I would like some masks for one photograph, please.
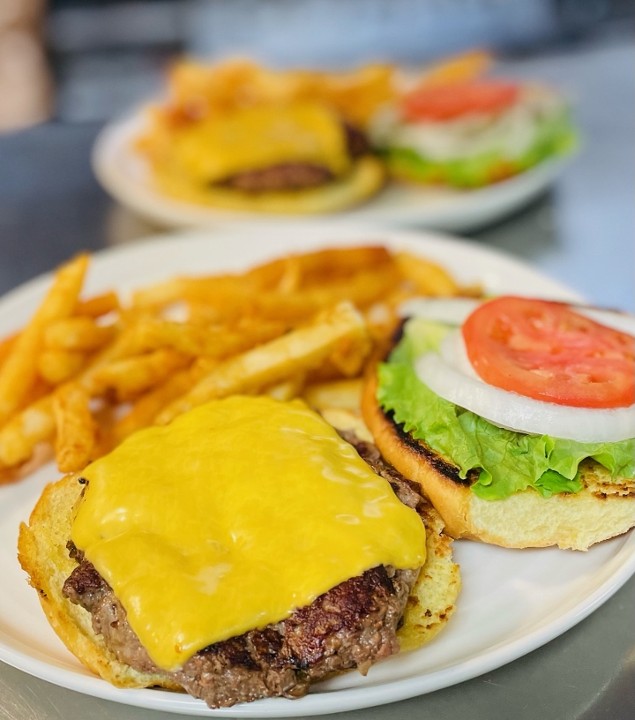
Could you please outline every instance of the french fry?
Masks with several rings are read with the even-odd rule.
[[[105,345],[115,336],[117,329],[114,325],[98,325],[93,318],[86,316],[77,316],[59,320],[48,325],[44,332],[44,344],[47,349],[55,350],[78,351],[82,352],[95,350]]]
[[[417,294],[447,295],[477,293],[478,289],[461,287],[437,264],[407,252],[393,253],[377,245],[304,252],[269,261],[241,273],[168,279],[140,290],[129,305],[121,305],[114,291],[79,300],[87,259],[83,255],[59,270],[44,302],[26,327],[0,342],[0,459],[0,482],[18,477],[49,457],[53,448],[61,471],[78,471],[86,462],[109,451],[130,434],[148,425],[165,423],[202,402],[236,393],[263,393],[284,400],[300,396],[321,412],[358,414],[361,374],[367,358],[382,347],[398,321],[396,309],[402,301]],[[104,318],[113,313],[113,323],[104,325]]]
[[[59,388],[54,394],[52,406],[56,432],[55,451],[55,456],[59,471],[64,473],[80,471],[90,461],[96,438],[96,427],[90,409],[90,398],[87,392],[77,383],[69,383]]]
[[[78,352],[70,350],[43,350],[38,358],[38,372],[41,378],[52,385],[58,385],[77,375],[87,362],[87,355],[82,352]]]
[[[0,430],[0,465],[7,467],[14,467],[29,460],[38,443],[50,441],[54,435],[55,427],[52,395],[49,394],[31,404],[23,410],[12,417]]]
[[[39,443],[53,441],[55,432],[55,420],[53,412],[53,393],[49,393],[33,402],[15,414],[11,418],[0,430],[0,464],[6,467],[13,467],[29,460]],[[125,353],[130,339],[129,333],[123,331],[115,341],[94,356],[86,367],[80,373],[75,379],[91,398],[96,392],[95,374],[105,365]]]
[[[337,408],[347,410],[354,412],[359,411],[362,386],[362,379],[358,378],[347,379],[313,384],[306,387],[304,391],[303,396],[307,403],[316,410],[320,411],[330,408]]]
[[[75,315],[82,316],[86,316],[95,318],[120,310],[120,305],[119,298],[116,292],[112,291],[108,291],[101,294],[85,299],[79,301],[75,311]]]
[[[492,66],[493,58],[491,53],[481,48],[456,55],[432,65],[424,73],[420,81],[420,86],[443,85],[470,81],[483,74]]]
[[[88,264],[88,256],[82,253],[57,271],[52,285],[36,312],[17,338],[0,370],[0,425],[6,422],[20,405],[22,400],[37,376],[37,357],[42,345],[43,334],[46,327],[55,321],[69,316],[75,309]]]
[[[459,294],[460,288],[448,272],[438,264],[408,252],[397,252],[395,256],[395,261],[404,278],[412,282],[417,292],[422,295],[443,296],[453,296]]]
[[[10,354],[19,334],[16,333],[10,336],[3,338],[0,342],[0,368],[1,368],[6,359]]]
[[[192,367],[176,373],[164,382],[138,398],[132,405],[128,412],[116,421],[112,430],[113,443],[116,444],[137,430],[152,425],[155,419],[162,409],[177,398],[185,393],[202,375],[202,369]]]
[[[288,401],[299,396],[301,394],[305,379],[304,373],[298,373],[275,384],[265,388],[262,391],[263,394],[280,401]]]
[[[132,326],[134,335],[132,342],[135,352],[140,353],[163,348],[170,348],[181,353],[192,356],[225,357],[249,348],[280,335],[288,328],[288,324],[280,322],[254,321],[244,320],[236,323],[230,328],[224,325],[211,326],[197,323],[180,323],[158,318],[142,318]]]
[[[230,359],[215,368],[182,397],[173,402],[159,414],[156,420],[159,424],[168,423],[177,415],[209,400],[240,392],[247,392],[274,384],[290,374],[307,370],[319,364],[342,342],[349,338],[355,338],[365,344],[367,339],[366,328],[361,316],[350,303],[342,303],[329,311],[321,315],[312,323]]]
[[[93,378],[93,383],[99,395],[109,391],[115,392],[118,401],[124,401],[132,398],[165,380],[169,374],[186,366],[190,361],[187,355],[168,349],[159,349],[147,354],[116,359],[105,365],[95,372]]]

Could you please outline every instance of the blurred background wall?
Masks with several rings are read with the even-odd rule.
[[[0,126],[3,106],[10,118],[22,112],[27,123],[49,115],[63,121],[98,121],[108,119],[160,88],[164,69],[172,57],[182,52],[206,59],[245,53],[275,65],[348,66],[378,58],[415,64],[443,54],[475,46],[486,46],[506,55],[533,52],[558,43],[578,42],[591,34],[632,32],[635,3],[625,0],[82,0],[0,0]],[[11,95],[28,87],[32,109],[24,108],[8,113]],[[32,38],[29,52],[24,39]],[[52,75],[54,95],[49,94]],[[37,54],[38,42],[44,51]]]

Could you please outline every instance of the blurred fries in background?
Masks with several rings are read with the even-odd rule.
[[[82,254],[56,271],[51,287],[30,321],[17,333],[0,341],[0,479],[11,480],[54,454],[60,472],[76,472],[140,428],[171,421],[176,415],[211,399],[238,393],[265,393],[282,400],[300,396],[318,410],[357,413],[362,374],[366,362],[392,334],[398,322],[397,305],[415,295],[471,295],[475,289],[463,288],[438,264],[406,252],[391,252],[377,244],[359,247],[331,248],[275,259],[241,273],[175,277],[135,290],[125,304],[113,290],[83,300],[81,293],[90,258]]]
[[[392,99],[395,92],[394,82],[395,68],[388,64],[371,64],[346,72],[324,72],[313,70],[272,70],[244,58],[211,65],[185,60],[176,63],[168,74],[167,83],[168,101],[163,118],[175,124],[203,119],[213,113],[224,113],[241,108],[264,104],[280,104],[306,100],[323,102],[338,111],[342,117],[357,125],[364,126],[378,107]]]

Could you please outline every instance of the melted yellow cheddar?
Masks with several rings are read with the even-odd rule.
[[[184,414],[168,426],[148,428],[133,435],[110,454],[90,464],[83,474],[89,482],[73,523],[71,538],[108,582],[126,610],[130,624],[157,665],[174,670],[204,646],[283,619],[343,581],[381,563],[409,569],[422,565],[425,559],[425,530],[419,516],[400,502],[390,488],[324,420],[301,402],[282,403],[268,398],[238,397],[215,401]]]
[[[200,121],[185,125],[174,132],[167,155],[163,160],[167,164],[164,170],[187,178],[194,183],[203,184],[215,183],[242,172],[270,167],[283,163],[311,163],[328,168],[337,176],[349,170],[350,160],[341,123],[329,109],[314,103],[297,103],[290,105],[260,105],[211,116]]]

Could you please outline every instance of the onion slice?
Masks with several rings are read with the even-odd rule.
[[[519,432],[544,435],[583,442],[615,442],[635,438],[635,404],[626,408],[606,409],[575,408],[533,399],[489,385],[480,379],[471,368],[459,330],[454,330],[445,338],[439,353],[428,353],[415,360],[415,370],[420,380],[441,397],[486,419],[496,425]]]
[[[488,301],[470,298],[427,298],[423,297],[408,300],[399,307],[399,313],[401,317],[417,317],[454,326],[461,326],[470,314],[481,304]],[[595,321],[606,326],[635,336],[635,317],[626,313],[573,303],[564,303],[574,311]]]

